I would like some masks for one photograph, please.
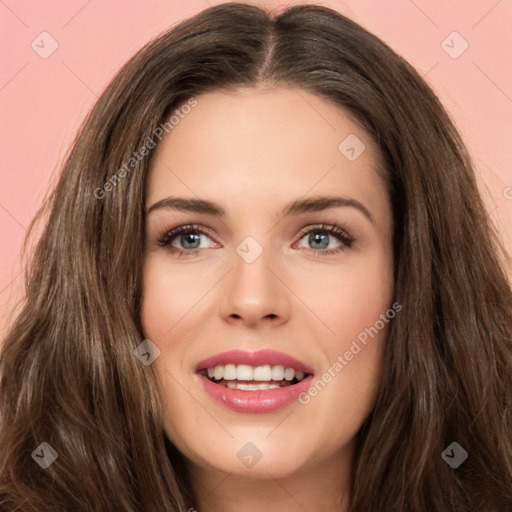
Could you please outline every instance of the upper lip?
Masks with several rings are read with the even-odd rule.
[[[272,366],[281,365],[287,368],[292,368],[297,371],[301,371],[307,374],[314,374],[313,369],[309,366],[301,361],[285,353],[272,350],[260,350],[256,351],[236,350],[229,351],[217,354],[199,362],[196,367],[196,372],[221,365],[232,364],[238,365],[243,364],[255,367],[268,364]]]

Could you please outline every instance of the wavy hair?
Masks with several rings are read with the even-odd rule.
[[[314,93],[350,114],[379,145],[394,218],[395,299],[404,307],[391,325],[382,382],[374,408],[359,432],[351,483],[350,512],[507,511],[512,510],[512,290],[505,271],[506,256],[498,235],[488,217],[477,188],[473,164],[453,124],[434,93],[415,70],[383,42],[352,21],[325,6],[301,5],[274,14],[248,4],[228,3],[205,10],[175,26],[137,52],[110,83],[82,125],[63,166],[60,178],[30,227],[43,226],[27,268],[25,300],[2,346],[0,358],[0,506],[3,511],[186,511],[198,503],[183,457],[164,435],[161,417],[161,393],[153,368],[142,365],[132,353],[144,338],[140,321],[141,281],[145,232],[144,185],[151,154],[137,154],[143,145],[159,143],[154,131],[175,109],[204,93],[250,87],[286,86]],[[440,455],[455,440],[470,456],[455,470]],[[44,441],[54,448],[59,457],[44,470],[30,456]]]

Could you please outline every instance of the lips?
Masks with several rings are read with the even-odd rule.
[[[244,364],[249,366],[256,367],[266,365],[274,366],[281,365],[287,368],[292,368],[296,371],[301,371],[307,374],[315,373],[311,367],[287,354],[281,352],[270,350],[263,350],[252,352],[240,350],[234,350],[215,355],[198,363],[195,371],[205,370],[216,366],[229,364],[240,365]]]
[[[196,372],[205,391],[214,401],[232,410],[245,413],[256,413],[271,412],[289,405],[303,392],[309,387],[313,379],[314,371],[310,366],[284,353],[270,350],[264,350],[253,352],[234,350],[216,355],[200,362],[196,367]]]

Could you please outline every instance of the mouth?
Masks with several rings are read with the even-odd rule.
[[[226,365],[218,365],[204,370],[200,370],[199,374],[216,384],[231,389],[236,389],[246,391],[257,391],[282,388],[295,385],[311,374],[289,367],[278,365],[271,366],[270,364],[254,367],[243,364],[228,364]]]
[[[204,389],[213,400],[237,412],[252,413],[270,412],[290,404],[297,398],[299,394],[307,389],[312,382],[314,373],[311,367],[292,357],[280,352],[265,350],[254,352],[236,350],[214,356],[197,365],[196,372],[199,376]]]

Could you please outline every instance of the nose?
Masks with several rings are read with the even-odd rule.
[[[237,255],[234,259],[234,267],[224,280],[220,308],[220,313],[223,319],[229,323],[236,324],[241,324],[251,328],[263,327],[267,325],[277,326],[288,322],[290,311],[290,292],[283,283],[284,279],[278,277],[279,273],[275,263],[271,266],[265,250],[255,261],[249,263]]]

